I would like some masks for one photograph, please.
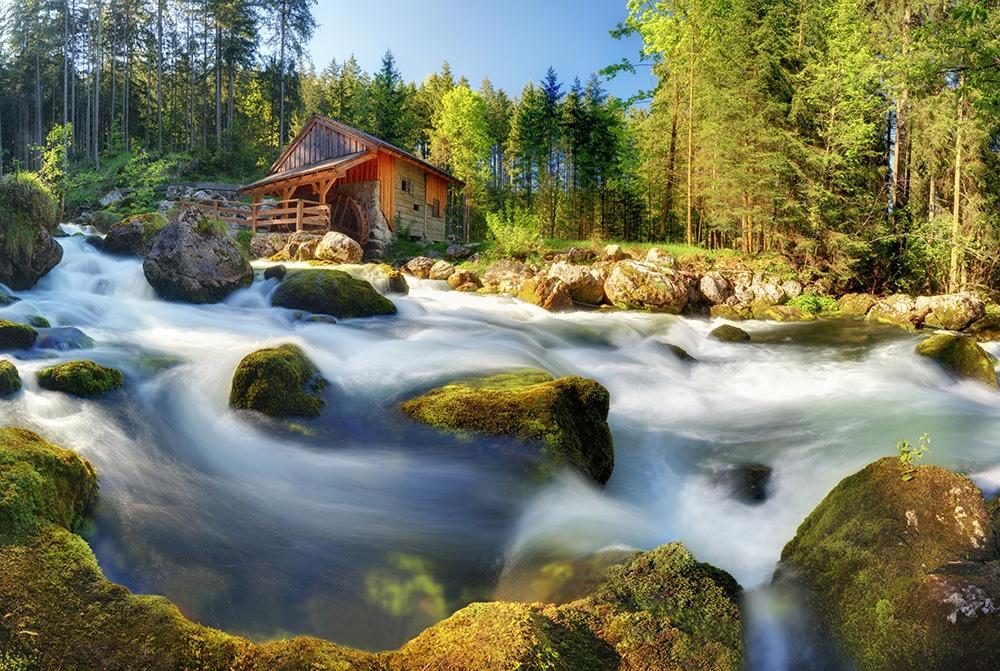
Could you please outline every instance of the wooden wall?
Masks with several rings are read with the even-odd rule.
[[[379,152],[376,157],[348,170],[344,178],[339,179],[338,184],[345,184],[379,180],[382,185],[380,192],[381,207],[383,215],[389,223],[390,229],[394,229],[395,196],[396,190],[392,186],[396,180],[396,158],[389,154],[384,152]]]
[[[395,212],[404,226],[408,228],[412,236],[437,242],[445,240],[445,224],[444,213],[447,202],[446,198],[447,186],[443,180],[406,161],[397,160],[394,185],[395,199]],[[441,202],[441,216],[437,217],[432,216],[432,204],[435,197],[440,198],[440,186],[435,183],[436,179],[445,185],[445,197]],[[410,191],[404,192],[401,185],[404,179],[410,181]]]
[[[310,129],[307,133],[278,167],[275,172],[279,173],[284,171],[291,170],[341,156],[345,156],[358,152],[365,151],[366,147],[356,140],[319,123],[313,123]]]

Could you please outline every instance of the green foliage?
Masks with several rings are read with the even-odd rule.
[[[251,245],[253,237],[253,233],[247,229],[241,228],[234,237],[234,242],[240,250],[245,259],[250,260],[254,257],[251,249]]]
[[[55,198],[50,190],[36,173],[21,172],[0,178],[0,251],[5,256],[12,258],[30,254],[40,230],[53,231],[58,223],[58,206]]]
[[[930,449],[930,438],[927,433],[923,433],[919,438],[917,446],[913,447],[908,439],[902,439],[898,441],[896,445],[899,456],[899,461],[904,470],[901,476],[903,481],[910,481],[915,477],[917,472],[916,465]]]
[[[62,198],[65,191],[68,168],[68,148],[72,142],[73,132],[72,124],[58,125],[53,126],[47,134],[44,147],[38,148],[41,153],[41,168],[39,172],[40,177]]]
[[[829,296],[806,292],[788,301],[786,305],[796,308],[813,315],[836,312],[839,308],[837,300]]]
[[[225,223],[221,220],[204,217],[197,222],[195,229],[198,234],[208,237],[221,237],[228,234],[228,229]]]
[[[516,258],[523,259],[540,251],[539,221],[537,216],[525,209],[514,207],[502,213],[496,212],[487,213],[486,218],[488,254],[499,258]]]

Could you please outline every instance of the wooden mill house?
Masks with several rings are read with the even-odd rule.
[[[446,212],[450,198],[457,199],[464,184],[446,172],[398,147],[325,116],[314,115],[287,146],[262,179],[242,187],[240,192],[253,198],[249,221],[252,230],[339,231],[348,234],[368,250],[376,251],[388,245],[393,236],[404,232],[412,238],[436,242],[446,240]]]

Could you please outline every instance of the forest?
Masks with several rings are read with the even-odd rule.
[[[467,80],[445,64],[418,83],[405,81],[389,47],[378,70],[369,74],[350,53],[317,69],[303,47],[318,28],[310,0],[125,0],[121,5],[99,0],[31,0],[3,4],[0,55],[0,171],[43,170],[48,146],[50,179],[65,196],[68,215],[91,206],[103,188],[121,185],[152,187],[176,178],[209,177],[239,182],[260,176],[304,120],[319,111],[444,166],[467,184],[474,238],[488,237],[491,221],[502,220],[546,238],[669,241],[748,254],[776,252],[868,289],[921,291],[996,287],[1000,273],[993,250],[1000,241],[997,168],[1000,145],[1000,12],[997,3],[967,0],[940,2],[833,0],[629,0],[613,35],[642,35],[643,53],[602,70],[565,79],[550,68],[518,93]],[[658,86],[622,101],[604,92],[604,78],[652,67]]]

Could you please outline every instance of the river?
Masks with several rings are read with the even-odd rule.
[[[268,306],[276,281],[257,281],[219,305],[196,306],[159,300],[145,281],[139,259],[103,255],[78,237],[68,237],[63,263],[0,315],[17,321],[41,314],[57,327],[76,326],[97,342],[91,350],[15,353],[26,391],[0,404],[0,424],[29,427],[92,460],[101,475],[101,499],[92,524],[84,532],[108,577],[137,591],[165,594],[196,621],[260,639],[307,633],[369,650],[393,647],[467,602],[493,598],[506,568],[531,562],[531,557],[580,556],[608,547],[645,548],[680,539],[701,559],[730,571],[747,590],[748,654],[751,668],[772,671],[802,667],[810,646],[798,637],[795,602],[767,588],[782,548],[804,518],[840,479],[895,449],[896,440],[929,433],[933,446],[925,461],[967,472],[990,494],[1000,486],[1000,394],[972,382],[954,382],[912,352],[918,337],[890,327],[846,320],[783,325],[748,321],[751,344],[728,344],[706,339],[712,321],[623,311],[552,314],[509,298],[454,293],[442,282],[411,280],[409,296],[393,296],[398,316],[328,324],[299,321],[293,312]],[[504,462],[484,456],[485,441],[461,440],[406,421],[394,407],[408,396],[456,377],[526,366],[594,378],[609,388],[617,466],[606,488],[597,487],[568,472],[541,486]],[[299,344],[331,383],[321,419],[290,424],[261,420],[228,409],[230,376],[241,358],[255,349],[288,342]],[[39,390],[33,372],[56,361],[87,357],[125,372],[126,389],[95,401]],[[749,462],[773,468],[765,502],[747,502],[734,495],[732,471]],[[664,344],[684,347],[698,362],[683,364]],[[822,654],[824,668],[849,668]]]

